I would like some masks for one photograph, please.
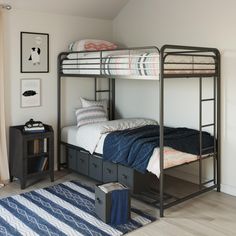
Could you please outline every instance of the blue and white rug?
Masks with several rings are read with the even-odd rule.
[[[131,208],[131,221],[127,224],[121,225],[114,227],[104,223],[95,215],[95,197],[94,190],[89,187],[83,186],[77,180],[60,184],[50,187],[33,191],[19,195],[5,198],[0,200],[0,235],[13,236],[24,235],[38,235],[43,236],[50,235],[55,236],[90,235],[95,236],[122,235],[155,221],[156,219],[136,209]]]

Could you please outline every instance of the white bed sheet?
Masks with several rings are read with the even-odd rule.
[[[79,128],[76,126],[71,126],[62,128],[61,140],[72,145],[77,146],[83,148],[88,151],[92,154],[93,153],[103,154],[103,146],[105,138],[108,133],[100,134],[101,127],[95,125],[91,126],[92,125],[87,125]],[[198,156],[178,151],[169,147],[164,147],[164,169],[168,168],[186,163],[189,163],[198,159]],[[159,149],[160,148],[155,148],[147,166],[147,171],[148,171],[159,177],[160,173]]]

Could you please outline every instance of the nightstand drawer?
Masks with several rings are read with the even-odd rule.
[[[102,159],[95,157],[91,155],[90,157],[89,166],[89,176],[94,179],[100,181],[102,181],[102,166],[103,162],[102,164]]]
[[[82,152],[78,151],[77,152],[77,171],[82,174],[84,175],[88,175],[89,171],[89,154],[87,153]]]
[[[122,185],[123,184],[128,187],[132,190],[133,190],[134,186],[134,170],[130,168],[120,165],[118,165],[118,183],[119,181]]]
[[[104,161],[103,164],[103,181],[104,183],[113,182],[117,182],[118,178],[118,175],[117,164],[110,162]]]

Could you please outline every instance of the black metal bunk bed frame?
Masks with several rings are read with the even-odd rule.
[[[220,193],[221,173],[221,148],[220,146],[221,142],[220,125],[221,121],[220,112],[220,77],[221,73],[220,66],[220,54],[219,50],[215,48],[199,47],[172,45],[164,45],[160,50],[156,47],[141,47],[99,51],[100,57],[100,74],[95,75],[91,74],[63,73],[62,64],[63,59],[70,53],[89,53],[87,52],[63,52],[59,54],[58,59],[58,123],[57,132],[58,144],[57,148],[58,156],[58,171],[61,167],[66,165],[66,163],[61,163],[61,144],[70,146],[71,145],[61,141],[61,77],[95,77],[95,100],[97,97],[97,93],[108,92],[109,94],[109,117],[114,120],[115,116],[115,82],[114,78],[118,78],[122,76],[104,74],[102,70],[104,52],[128,51],[135,50],[156,50],[159,54],[160,69],[159,74],[159,115],[160,137],[159,141],[160,155],[160,166],[159,189],[159,204],[154,204],[159,208],[161,217],[164,217],[164,210],[175,205],[211,190],[216,189]],[[199,78],[199,125],[200,135],[199,139],[200,147],[200,154],[197,160],[192,162],[164,169],[164,80],[173,78]],[[180,166],[193,163],[194,162],[199,162],[199,190],[186,196],[177,199],[169,203],[165,204],[164,193],[164,175],[165,171]],[[214,73],[194,73],[194,69],[192,73],[166,73],[165,66],[167,64],[172,64],[171,62],[165,62],[167,55],[212,57],[214,60],[215,68]],[[213,135],[215,139],[214,146],[214,153],[206,157],[202,155],[204,150],[202,147],[202,133],[204,128],[213,126]],[[213,179],[203,182],[202,169],[202,161],[209,157],[213,157]],[[213,122],[209,124],[203,124],[202,114],[202,106],[203,102],[209,102],[212,101],[214,106],[213,113]],[[203,84],[203,78],[208,78],[212,77],[214,81],[214,88],[213,98],[203,98]],[[97,78],[109,78],[109,88],[106,90],[97,90]],[[173,64],[181,64],[181,62],[174,62]],[[210,64],[208,63],[195,63],[198,64]],[[87,63],[92,65],[95,63]],[[194,64],[194,62],[188,64]]]

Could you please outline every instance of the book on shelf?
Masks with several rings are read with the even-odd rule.
[[[35,139],[34,141],[33,139],[33,144],[34,142],[33,147],[33,154],[37,154],[40,153],[40,140],[39,139]]]
[[[48,142],[47,138],[43,138],[45,139],[35,139],[31,141],[28,142],[28,153],[32,155],[32,154],[35,155],[42,153],[47,153],[48,147]]]
[[[47,142],[47,138],[44,138],[43,143],[43,150],[45,154],[47,151],[47,147],[48,143]]]
[[[48,157],[41,157],[37,164],[37,168],[36,169],[37,171],[41,171],[45,170],[46,163],[48,162]]]

